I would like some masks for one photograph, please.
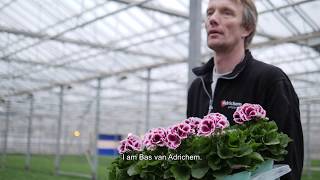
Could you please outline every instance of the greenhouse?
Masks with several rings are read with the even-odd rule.
[[[188,89],[195,76],[191,69],[205,63],[215,54],[207,45],[207,35],[205,25],[209,0],[33,0],[1,0],[0,5],[0,80],[0,150],[1,154],[0,169],[0,179],[8,180],[37,179],[106,179],[108,166],[116,155],[119,141],[131,133],[141,136],[151,128],[166,127],[186,119]],[[320,0],[254,0],[258,13],[258,22],[255,36],[249,48],[256,59],[281,68],[289,78],[299,98],[300,106],[300,115],[303,132],[304,150],[303,180],[320,178],[320,143],[317,139],[320,135],[320,16]]]

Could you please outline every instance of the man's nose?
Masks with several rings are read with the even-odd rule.
[[[211,16],[209,16],[208,20],[208,24],[212,26],[218,25],[219,20],[218,22],[218,20],[219,16],[218,18],[218,13],[217,12],[213,12],[215,13],[211,14]]]

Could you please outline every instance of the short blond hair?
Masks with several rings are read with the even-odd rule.
[[[252,30],[252,32],[246,37],[245,38],[245,48],[247,48],[250,44],[251,43],[256,31],[257,22],[258,16],[257,10],[255,5],[254,0],[236,0],[239,2],[243,5],[243,9],[242,26],[244,27]]]

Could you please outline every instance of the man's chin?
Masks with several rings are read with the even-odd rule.
[[[219,49],[223,48],[223,45],[219,43],[211,43],[207,42],[209,43],[207,44],[209,48],[215,51]]]

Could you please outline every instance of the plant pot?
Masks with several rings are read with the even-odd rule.
[[[216,177],[218,178],[215,179],[220,180],[250,180],[251,172],[247,171],[244,171],[230,175]]]
[[[256,170],[252,172],[252,176],[268,171],[272,169],[273,167],[274,161],[272,160],[267,160],[263,162],[259,165],[258,166]]]

